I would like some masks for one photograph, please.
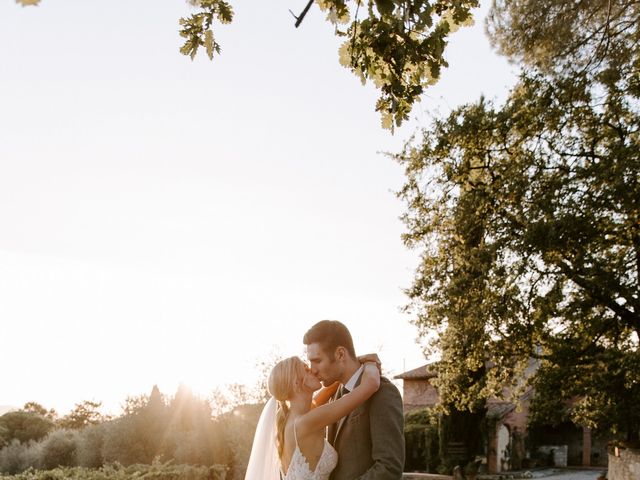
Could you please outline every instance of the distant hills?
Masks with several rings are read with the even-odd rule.
[[[17,407],[5,405],[0,405],[0,415],[3,415],[8,412],[16,410],[19,410],[19,408]]]

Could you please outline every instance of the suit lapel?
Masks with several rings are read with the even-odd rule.
[[[334,445],[336,436],[337,428],[338,423],[330,424],[327,428],[327,438],[331,444],[332,445]],[[336,390],[336,391],[333,396],[331,401],[335,401],[340,398],[341,386]]]
[[[334,446],[337,441],[338,437],[343,425],[345,422],[348,416],[348,415],[342,418],[341,418],[337,425],[336,431],[334,439]]]
[[[352,412],[351,412],[344,417],[340,419],[337,425],[336,431],[334,439],[334,446],[337,441],[340,433],[344,424],[349,416],[350,416]],[[354,386],[354,388],[358,386],[361,383],[362,373],[358,378]]]

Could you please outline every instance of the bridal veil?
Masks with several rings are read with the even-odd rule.
[[[277,402],[272,396],[265,406],[261,414],[254,437],[252,448],[247,469],[245,476],[245,480],[280,480],[280,462],[277,450],[276,412]]]

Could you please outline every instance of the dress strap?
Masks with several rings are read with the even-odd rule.
[[[296,447],[298,447],[297,432],[297,420],[298,419],[294,420],[294,436]]]

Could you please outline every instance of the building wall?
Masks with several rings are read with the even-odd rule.
[[[527,428],[527,421],[529,414],[529,402],[525,401],[523,404],[510,412],[506,414],[501,422],[508,426],[511,432],[518,432],[525,435]]]
[[[619,448],[613,447],[609,453],[608,474],[608,480],[638,480],[640,477],[640,450],[635,449]]]
[[[549,455],[552,460],[552,465],[558,467],[568,467],[568,454],[569,450],[567,445],[545,445],[539,447],[539,451],[543,454]]]
[[[599,466],[606,467],[608,459],[607,446],[611,438],[607,437],[600,437],[592,435],[591,441],[590,464],[592,466]]]
[[[582,427],[577,426],[570,422],[565,422],[555,426],[543,426],[538,428],[536,434],[537,440],[535,443],[536,447],[545,445],[552,446],[567,446],[567,466],[581,466],[583,463],[583,431]]]
[[[411,410],[417,408],[431,407],[437,404],[439,400],[439,397],[436,388],[431,385],[427,380],[404,380],[403,385],[403,400],[405,411]]]
[[[501,469],[502,464],[498,449],[498,429],[500,425],[506,426],[510,432],[509,451],[509,458],[506,467],[510,469],[519,469],[526,466],[524,462],[528,455],[525,445],[525,441],[528,435],[527,423],[530,407],[530,394],[525,394],[519,407],[505,414],[496,425],[496,432],[489,435],[487,449],[488,472],[495,473]],[[545,445],[567,445],[566,462],[570,465],[576,465],[606,466],[609,458],[606,448],[608,438],[591,437],[585,441],[583,429],[572,424],[568,424],[555,428],[548,428],[544,433],[544,440],[536,442]],[[436,406],[439,400],[439,396],[435,387],[426,379],[415,380],[405,379],[403,383],[403,400],[405,412],[421,408]],[[488,403],[505,404],[509,403],[495,398]],[[583,451],[589,439],[590,449]],[[634,480],[640,480],[639,474]]]

